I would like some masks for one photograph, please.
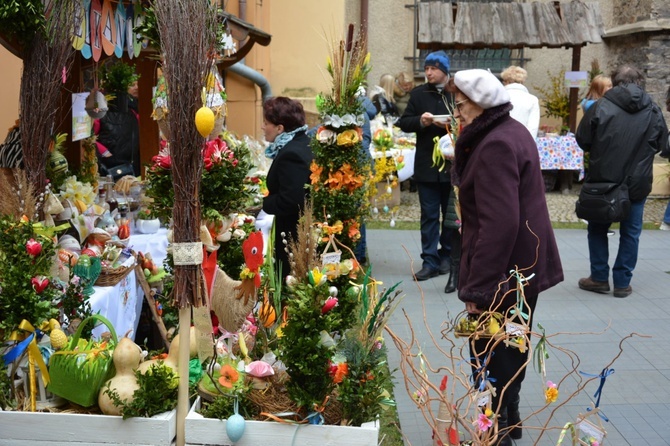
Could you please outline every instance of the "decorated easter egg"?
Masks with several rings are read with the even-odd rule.
[[[65,172],[68,168],[68,162],[66,158],[62,153],[57,150],[54,150],[51,155],[49,161],[49,165],[51,169],[54,174],[60,174]]]
[[[214,113],[210,108],[206,107],[202,107],[196,112],[195,121],[196,127],[198,131],[203,137],[207,137],[213,130],[215,125],[215,117]]]
[[[231,441],[236,442],[240,440],[244,433],[245,429],[245,425],[246,421],[240,414],[235,414],[227,419],[226,428],[226,433],[228,437]]]

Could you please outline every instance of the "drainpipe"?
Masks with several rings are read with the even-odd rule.
[[[263,102],[272,96],[272,92],[271,87],[267,79],[259,72],[249,67],[244,62],[244,58],[242,60],[227,68],[227,70],[252,81],[261,88],[262,98]],[[241,20],[246,21],[247,4],[246,0],[238,0],[239,15],[238,16]],[[244,44],[240,41],[240,45]]]
[[[272,96],[272,92],[271,87],[267,79],[262,74],[246,65],[241,61],[227,68],[227,70],[250,80],[260,87],[262,95],[263,102]]]

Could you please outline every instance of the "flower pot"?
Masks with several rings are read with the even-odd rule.
[[[160,220],[156,218],[157,219],[152,219],[148,220],[138,219],[136,222],[136,228],[138,232],[145,234],[152,234],[157,232],[160,228]]]

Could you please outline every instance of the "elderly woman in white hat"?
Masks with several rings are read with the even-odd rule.
[[[510,96],[502,84],[489,70],[475,69],[457,72],[447,85],[454,95],[454,115],[462,126],[456,142],[452,180],[459,188],[462,225],[462,243],[458,295],[470,314],[479,314],[486,311],[506,312],[517,304],[517,292],[505,292],[516,286],[516,279],[505,281],[516,267],[529,281],[524,283],[525,300],[522,313],[529,315],[526,322],[530,327],[538,294],[563,280],[563,273],[544,194],[544,185],[535,141],[523,125],[510,116]],[[470,343],[472,357],[477,358],[475,383],[487,378],[497,390],[492,407],[499,413],[499,445],[511,444],[510,438],[521,439],[521,420],[518,409],[520,388],[524,375],[528,353],[501,343],[492,351],[487,339],[481,339]]]

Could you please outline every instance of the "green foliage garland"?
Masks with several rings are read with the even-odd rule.
[[[58,291],[50,282],[41,293],[37,292],[32,282],[34,278],[38,280],[48,280],[55,252],[54,242],[51,238],[39,235],[31,222],[17,222],[7,217],[0,217],[0,285],[0,329],[4,329],[7,335],[13,330],[25,319],[35,326],[48,319],[57,317],[58,311],[54,304],[59,295]],[[30,255],[27,250],[26,245],[31,238],[41,244],[41,252],[37,255]]]

